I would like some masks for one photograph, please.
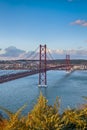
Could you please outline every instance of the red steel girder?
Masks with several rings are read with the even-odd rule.
[[[47,81],[46,68],[46,62],[47,64],[46,59],[46,45],[40,45],[39,59],[39,86],[46,86],[47,85]]]

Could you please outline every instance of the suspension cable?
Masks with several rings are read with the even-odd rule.
[[[38,47],[34,50],[36,51],[31,52],[29,56],[27,56],[31,59],[33,59],[33,56],[34,58],[39,47]]]
[[[54,61],[54,59],[50,52],[48,48],[47,47],[47,51],[52,61],[53,59]]]

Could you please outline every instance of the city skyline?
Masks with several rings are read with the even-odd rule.
[[[79,54],[86,56],[87,54],[87,36],[86,38],[87,30],[87,2],[84,0],[34,0],[0,0],[0,49],[1,47],[0,55],[2,54],[5,49],[11,46],[13,46],[20,49],[20,50],[31,51],[36,49],[39,45],[40,44],[47,44],[48,48],[52,50],[59,50],[58,54],[63,52],[65,50],[70,50]]]

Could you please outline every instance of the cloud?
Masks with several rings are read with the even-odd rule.
[[[0,57],[4,57],[13,58],[19,57],[19,56],[26,51],[15,48],[17,47],[12,46],[11,46],[7,48],[6,49],[1,51]]]
[[[1,50],[0,53],[0,60],[14,60],[23,59],[27,59],[34,58],[35,55],[37,55],[37,51],[36,53],[32,51],[29,51],[27,52],[24,50],[19,49],[13,46],[11,46],[5,49],[6,50]],[[34,56],[31,55],[35,54],[34,55]]]
[[[64,59],[66,55],[66,54],[70,54],[71,58],[74,59],[87,59],[87,50],[82,48],[83,47],[76,49],[62,50],[51,50],[51,55],[52,53],[53,57],[58,59],[59,58]]]
[[[82,26],[87,27],[87,21],[85,20],[81,20],[79,19],[71,23],[71,25],[78,25]]]
[[[27,52],[24,50],[22,50],[12,46],[9,47],[4,50],[1,50],[2,53],[0,53],[0,60],[11,60],[26,59],[31,59],[32,58],[33,59],[37,58],[35,59],[39,59],[39,54],[40,53],[31,51]],[[56,59],[64,59],[66,56],[66,54],[70,54],[71,58],[73,59],[80,58],[78,59],[84,58],[82,59],[87,59],[87,49],[85,49],[82,47],[78,47],[78,49],[70,49],[66,50],[60,49],[51,50],[51,48],[49,51],[53,58]],[[48,53],[47,55],[49,57],[50,57]],[[33,53],[34,55],[35,56],[32,55]],[[31,56],[31,58],[29,57]]]

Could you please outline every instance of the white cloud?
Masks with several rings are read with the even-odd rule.
[[[59,58],[64,59],[66,55],[67,54],[71,54],[69,55],[73,58],[82,58],[87,59],[87,49],[81,48],[83,47],[78,47],[78,49],[70,49],[66,50],[60,49],[52,50],[50,49],[49,51],[53,58],[56,59],[61,59]],[[34,53],[32,52],[27,52],[23,50],[18,49],[15,47],[9,47],[4,50],[0,50],[3,52],[1,53],[0,54],[0,60],[7,60],[8,58],[8,60],[23,59],[30,59],[30,57],[31,53]],[[39,59],[39,53],[37,52],[33,55],[36,55],[36,59]],[[48,55],[49,57],[49,54]]]
[[[6,57],[4,56],[9,57],[20,57],[18,56],[26,51],[15,48],[17,47],[12,46],[11,46],[7,48],[3,51],[4,53],[0,55],[3,56]]]
[[[58,59],[59,58],[63,59],[64,57],[65,59],[66,54],[70,54],[70,55],[72,59],[75,58],[76,59],[77,58],[81,59],[79,58],[87,59],[87,49],[83,49],[82,47],[77,49],[61,50],[51,50],[51,55],[53,55],[53,57]]]
[[[71,23],[71,25],[78,25],[82,26],[87,27],[87,21],[85,20],[81,20],[79,19]]]
[[[5,50],[0,49],[0,55],[4,54],[5,52]]]

